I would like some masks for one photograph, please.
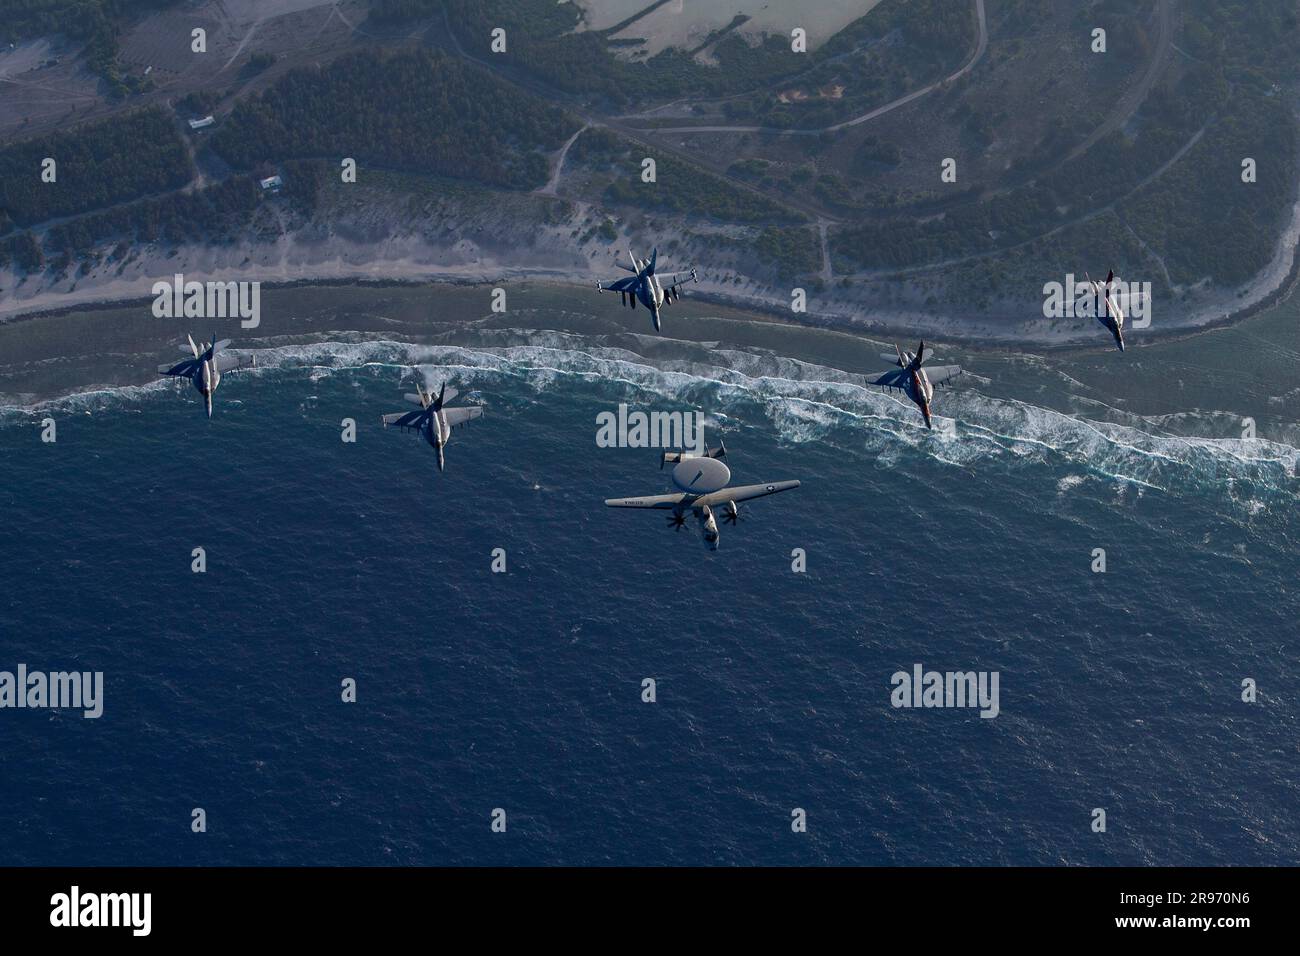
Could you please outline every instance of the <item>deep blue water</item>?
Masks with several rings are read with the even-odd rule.
[[[1297,721],[1295,449],[1172,439],[982,396],[978,387],[945,393],[939,410],[960,420],[957,439],[924,432],[913,409],[855,386],[847,376],[765,355],[718,354],[715,367],[601,352],[561,339],[548,348],[473,350],[376,344],[266,353],[259,371],[226,377],[209,423],[195,394],[167,385],[72,398],[2,418],[0,667],[105,672],[104,717],[36,710],[0,710],[0,864],[842,864],[1300,864]],[[597,449],[595,416],[621,401],[662,410],[702,408],[728,447],[736,483],[800,477],[802,489],[753,503],[710,554],[692,525],[673,533],[661,514],[604,509],[604,497],[670,491],[653,451]],[[403,409],[415,360],[435,386],[449,374],[488,415],[456,435],[440,475],[432,448],[379,427],[379,414]],[[1001,712],[892,709],[890,675],[918,663],[936,670],[998,670]],[[42,445],[35,422],[46,413],[58,419],[58,443]],[[357,678],[359,702],[340,702],[342,678]],[[207,810],[208,833],[190,833],[191,808]],[[359,441],[338,440],[343,417],[357,418]],[[791,833],[791,808],[808,811],[808,833]],[[1240,701],[1242,678],[1258,681],[1259,703]],[[640,701],[642,678],[658,680],[658,702]],[[195,546],[207,549],[207,574],[190,573]],[[807,550],[808,573],[791,572],[791,549]],[[1091,573],[1092,549],[1107,550],[1108,573]],[[1107,809],[1107,833],[1091,832],[1092,808]],[[490,832],[494,807],[507,810],[507,833]],[[508,573],[489,570],[496,547],[507,550]]]

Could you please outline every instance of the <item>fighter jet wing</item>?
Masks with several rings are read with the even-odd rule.
[[[387,414],[382,416],[383,425],[404,428],[417,427],[427,413],[422,409],[412,411]]]
[[[176,363],[159,365],[158,370],[159,374],[174,376],[188,376],[198,367],[199,362],[196,358],[191,357]]]
[[[449,426],[455,427],[482,416],[484,408],[477,406],[443,409],[444,418]]]
[[[910,380],[910,374],[906,369],[898,368],[887,372],[868,383],[870,384],[880,386],[895,388],[905,388]]]
[[[942,366],[930,367],[926,366],[924,369],[927,377],[932,385],[940,385],[962,374],[963,369],[959,366]]]
[[[655,273],[661,284],[664,288],[674,288],[689,281],[698,281],[694,270],[687,272],[661,273]]]
[[[215,363],[219,372],[223,373],[240,368],[253,366],[254,360],[251,355],[243,356],[239,356],[226,352],[219,352],[215,358]]]
[[[605,291],[622,292],[631,290],[637,285],[637,276],[628,276],[616,280],[608,284],[602,284],[601,288]]]
[[[771,483],[750,485],[724,489],[701,497],[692,503],[694,507],[715,506],[731,501],[739,502],[769,495],[796,488],[802,483],[798,480],[788,480]]]
[[[649,509],[672,509],[689,497],[682,493],[664,495],[636,498],[614,498],[605,500],[605,505],[611,507]]]

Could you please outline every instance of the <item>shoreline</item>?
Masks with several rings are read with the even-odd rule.
[[[705,290],[690,295],[697,302],[750,313],[756,321],[766,321],[812,330],[834,332],[882,341],[919,334],[976,351],[1012,349],[1021,351],[1053,353],[1092,350],[1111,343],[1088,335],[1059,339],[964,334],[959,328],[925,331],[904,325],[901,316],[878,312],[875,319],[855,319],[833,313],[794,314],[766,300]],[[382,289],[432,287],[468,288],[521,280],[533,284],[585,293],[591,291],[585,283],[545,275],[522,270],[519,275],[494,278],[465,274],[381,278],[325,276],[260,282],[263,289],[281,291],[296,289],[365,288]],[[1144,329],[1142,339],[1129,343],[1136,348],[1181,341],[1237,325],[1288,300],[1300,285],[1300,255],[1293,255],[1289,271],[1278,285],[1258,299],[1221,316],[1158,331]],[[136,306],[148,308],[154,299],[150,294],[95,299],[61,306],[51,306],[0,317],[0,329],[33,320],[82,313],[108,312]]]
[[[885,341],[921,336],[977,350],[1014,349],[1052,353],[1109,347],[1109,340],[1090,318],[1080,317],[1078,329],[1044,331],[1043,322],[1026,306],[1026,318],[994,333],[988,326],[993,317],[965,316],[898,308],[875,310],[868,304],[830,302],[852,311],[829,311],[818,293],[810,294],[807,313],[791,313],[785,298],[755,290],[755,294],[733,291],[729,283],[705,279],[685,290],[686,297],[699,302],[749,313],[758,320]],[[584,268],[594,286],[597,270],[586,256],[531,266],[503,267],[494,257],[446,262],[446,251],[404,238],[392,240],[386,254],[330,244],[325,256],[304,255],[300,276],[289,277],[294,268],[284,253],[245,271],[246,276],[268,290],[322,288],[469,287],[519,282],[591,292],[582,278]],[[1300,200],[1296,198],[1269,263],[1245,285],[1217,293],[1185,322],[1143,329],[1130,343],[1136,348],[1170,342],[1233,326],[1286,301],[1300,284]],[[39,318],[126,308],[152,303],[151,287],[164,270],[168,273],[210,274],[215,263],[196,263],[180,251],[199,257],[210,249],[184,246],[165,255],[158,249],[135,260],[135,278],[90,282],[84,292],[43,290],[23,300],[12,297],[12,286],[0,293],[0,328]],[[242,246],[235,248],[244,253],[256,247]]]

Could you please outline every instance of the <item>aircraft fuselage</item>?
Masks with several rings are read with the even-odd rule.
[[[1120,351],[1125,351],[1125,345],[1122,332],[1124,317],[1123,313],[1117,302],[1111,298],[1108,290],[1109,278],[1106,285],[1090,279],[1094,294],[1096,317],[1111,333]]]
[[[425,430],[425,437],[429,444],[435,447],[439,447],[446,444],[450,437],[450,428],[447,424],[442,410],[431,412]]]
[[[908,394],[912,401],[920,408],[926,423],[927,427],[932,427],[930,404],[933,398],[934,389],[923,367],[912,371],[908,381]]]
[[[203,396],[208,416],[210,419],[213,411],[213,395],[220,381],[221,377],[213,358],[200,363],[199,367],[191,376],[192,383],[196,390]]]
[[[425,436],[428,443],[436,449],[438,457],[438,466],[440,471],[445,470],[444,448],[450,437],[451,430],[441,409],[431,412],[425,427]]]
[[[661,331],[661,325],[660,310],[664,301],[664,295],[662,287],[655,275],[642,275],[633,293],[650,312],[656,331]],[[646,263],[640,260],[637,267],[643,269]]]
[[[213,360],[201,362],[199,369],[195,371],[191,378],[193,385],[201,394],[208,396],[215,391],[221,377]]]

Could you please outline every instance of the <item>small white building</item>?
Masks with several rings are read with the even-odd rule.
[[[188,121],[190,128],[195,131],[212,126],[215,122],[214,116],[210,115],[200,119],[192,119]]]
[[[281,175],[275,175],[258,181],[263,191],[278,191],[283,184]]]

